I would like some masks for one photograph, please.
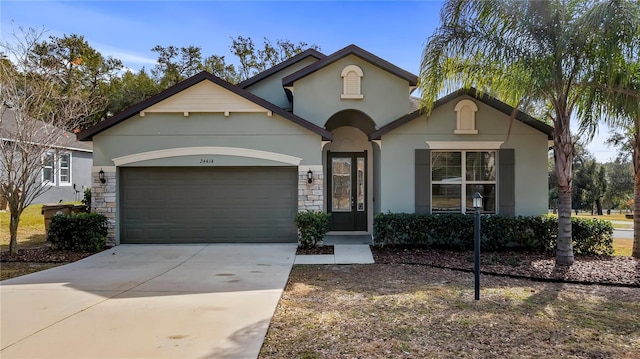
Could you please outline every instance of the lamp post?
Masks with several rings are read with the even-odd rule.
[[[480,300],[480,208],[482,208],[482,203],[483,197],[477,192],[472,196],[473,202],[473,206],[475,210],[474,235],[474,286],[475,300]]]

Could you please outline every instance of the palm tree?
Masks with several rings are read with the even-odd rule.
[[[617,1],[552,0],[548,1],[496,0],[447,0],[441,12],[441,24],[430,38],[424,49],[420,72],[423,107],[428,114],[440,93],[473,86],[479,91],[497,97],[518,109],[536,107],[546,109],[546,119],[554,125],[554,156],[558,189],[558,233],[556,263],[560,265],[571,265],[574,261],[572,243],[571,217],[571,168],[574,143],[571,136],[570,119],[579,114],[585,122],[596,123],[601,113],[594,108],[600,104],[584,99],[590,94],[589,89],[606,87],[607,83],[600,83],[593,80],[607,78],[603,74],[610,70],[608,58],[638,51],[637,42],[638,2]],[[606,57],[600,50],[605,48],[609,51]]]

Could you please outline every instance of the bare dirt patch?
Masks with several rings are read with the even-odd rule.
[[[96,253],[93,252],[83,252],[63,250],[54,250],[47,246],[42,246],[38,248],[24,248],[18,250],[18,254],[14,255],[7,251],[0,252],[0,280],[3,280],[51,268],[57,266],[77,261]]]

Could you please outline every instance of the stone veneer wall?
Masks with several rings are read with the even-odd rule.
[[[112,246],[116,244],[115,234],[116,224],[116,177],[115,166],[113,169],[101,168],[105,173],[106,184],[99,181],[99,174],[100,168],[93,168],[92,173],[92,185],[91,189],[92,193],[92,211],[106,216],[108,221],[108,230],[107,245]]]
[[[304,211],[308,210],[313,211],[324,211],[324,192],[323,188],[324,184],[323,166],[300,166],[298,170],[298,211]],[[307,173],[310,168],[313,172],[313,181],[310,185],[307,180]]]

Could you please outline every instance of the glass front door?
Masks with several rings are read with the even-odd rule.
[[[330,230],[335,231],[367,231],[366,214],[367,210],[366,201],[366,152],[358,153],[328,152],[328,184],[330,191],[328,207],[331,214],[330,221]]]

